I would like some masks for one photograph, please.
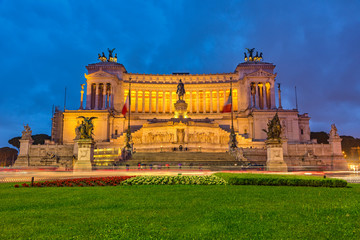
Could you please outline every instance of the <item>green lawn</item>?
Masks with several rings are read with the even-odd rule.
[[[12,184],[0,184],[0,239],[143,239],[244,239],[360,239],[360,185],[353,185],[349,188],[282,187],[272,186],[233,186],[229,185],[205,186],[193,186],[181,185],[96,187],[40,188],[14,188]]]

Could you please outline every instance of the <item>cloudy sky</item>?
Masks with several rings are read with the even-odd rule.
[[[360,1],[316,1],[312,0],[308,1],[240,1],[178,0],[110,1],[40,0],[24,1],[0,0],[0,58],[2,90],[0,96],[0,147],[9,146],[7,142],[10,138],[21,135],[23,124],[28,123],[33,130],[33,134],[44,133],[50,134],[52,105],[64,106],[64,88],[67,87],[67,108],[76,110],[79,106],[80,84],[85,82],[84,73],[86,64],[97,62],[97,54],[109,48],[116,48],[119,62],[123,64],[129,72],[148,73],[170,73],[180,71],[186,71],[192,73],[212,73],[233,72],[238,63],[242,62],[245,48],[255,48],[264,53],[264,61],[276,64],[277,82],[282,82],[283,94],[283,107],[290,109],[295,107],[294,87],[297,86],[299,113],[308,112],[311,118],[311,131],[329,131],[331,123],[336,123],[340,134],[360,137],[360,68],[359,64],[360,50]]]

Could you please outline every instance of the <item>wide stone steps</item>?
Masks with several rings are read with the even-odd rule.
[[[147,153],[138,152],[133,155],[131,160],[129,160],[125,163],[132,165],[140,163],[145,164],[161,164],[178,165],[179,163],[183,165],[233,165],[237,163],[234,157],[229,154],[224,152],[222,153],[214,153],[192,152],[145,152]]]

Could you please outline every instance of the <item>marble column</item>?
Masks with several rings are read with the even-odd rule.
[[[263,83],[262,86],[262,93],[263,105],[263,109],[266,109],[267,108],[267,104],[266,93],[265,83]]]
[[[281,109],[282,109],[281,98],[281,90],[279,85],[278,92],[278,96],[279,104],[278,108]]]
[[[110,98],[109,100],[110,96],[110,86],[112,85],[109,84],[107,85],[106,86],[106,108],[109,109],[110,107],[109,103],[110,105]]]
[[[136,90],[136,92],[135,97],[136,95],[135,100],[135,113],[138,113],[138,90]]]
[[[91,109],[91,83],[87,82],[86,98],[86,108],[87,110]]]
[[[255,87],[255,91],[256,89],[255,96],[255,108],[257,108],[258,110],[259,106],[259,95],[258,91],[259,93],[258,89],[258,85],[256,82]]]
[[[145,91],[143,91],[142,100],[142,113],[145,113]]]
[[[95,93],[95,108],[93,109],[98,110],[99,108],[99,99],[100,85],[98,84],[96,84]]]
[[[113,109],[114,109],[114,96],[115,90],[113,86],[111,84],[110,89],[110,108]]]
[[[254,102],[253,100],[254,98],[252,94],[252,83],[250,83],[247,88],[248,93],[247,91],[249,98],[249,102],[248,106],[249,108],[253,108],[254,106]]]
[[[213,99],[212,94],[213,96],[213,92],[211,89],[210,91],[210,113],[213,113]]]
[[[206,113],[206,91],[205,90],[201,91],[203,92],[203,113]]]
[[[270,82],[270,96],[271,102],[270,100],[271,104],[271,109],[275,109],[276,108],[275,97],[275,93],[274,84],[271,84]]]
[[[220,113],[220,103],[219,90],[216,91],[217,95],[217,113]]]
[[[269,109],[268,106],[268,94],[266,88],[266,83],[263,84],[264,99],[264,109]]]
[[[191,112],[192,114],[192,93],[190,90],[189,103],[189,110],[188,108],[190,114]]]
[[[197,100],[196,108],[196,112],[199,113],[199,92],[197,89],[196,96],[196,102]]]
[[[159,113],[159,93],[158,95],[159,91],[156,91],[156,113]]]
[[[168,112],[172,113],[173,109],[173,108],[172,104],[173,106],[172,101],[172,93],[170,90],[170,109],[169,107],[170,111]]]
[[[107,86],[104,82],[103,87],[102,93],[103,91],[102,98],[102,109],[106,109],[106,92],[107,94],[106,88]]]
[[[163,113],[167,112],[166,111],[166,100],[165,95],[166,97],[166,93],[167,92],[163,91]]]
[[[149,113],[152,113],[152,91],[149,91]]]

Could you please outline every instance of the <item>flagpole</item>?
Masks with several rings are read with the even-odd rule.
[[[233,104],[232,87],[232,77],[230,77],[230,89],[231,105],[231,125],[230,142],[230,151],[232,151],[236,149],[237,147],[237,143],[236,136],[233,123]]]
[[[130,124],[131,108],[131,77],[129,77],[129,89],[128,98],[129,102],[128,117],[128,127],[126,135],[126,144],[125,148],[129,151],[130,151],[130,156],[132,153],[132,147],[130,141],[131,143],[131,131]]]
[[[131,106],[131,77],[129,77],[129,95],[128,93],[129,99],[129,109],[128,113],[129,111],[128,118],[128,129],[130,129],[130,122]]]
[[[233,129],[233,103],[232,88],[232,77],[230,77],[230,89],[231,103],[231,129]]]

